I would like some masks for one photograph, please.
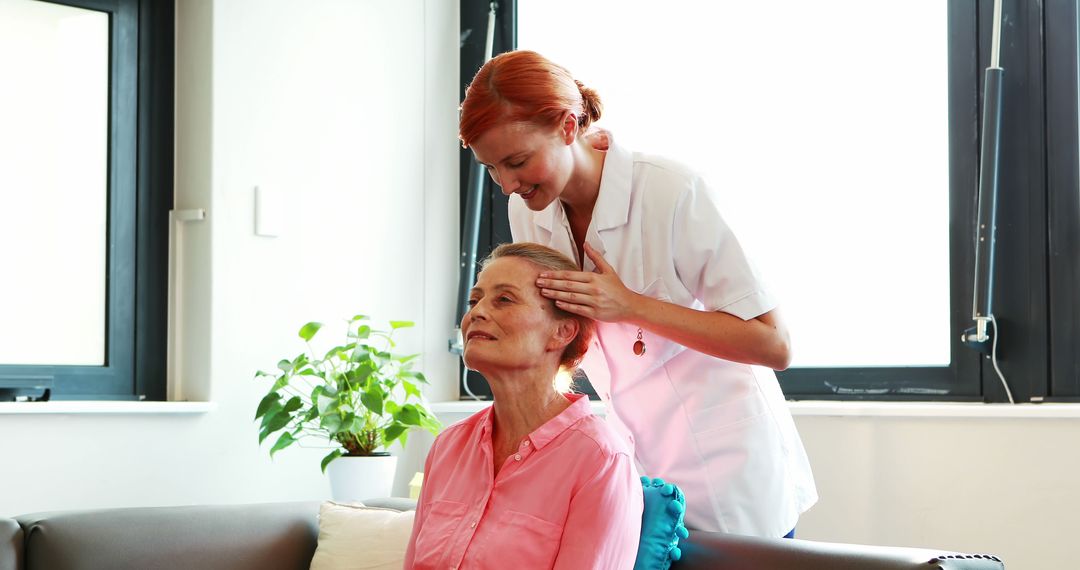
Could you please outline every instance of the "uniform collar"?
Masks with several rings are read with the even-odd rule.
[[[591,415],[591,411],[588,397],[583,394],[565,394],[571,403],[565,410],[529,434],[526,438],[536,450],[540,450],[581,419]],[[490,440],[493,423],[494,408],[490,405],[485,411],[480,423],[480,438]]]
[[[605,130],[597,130],[585,136],[592,142],[594,147],[600,149],[607,149],[597,201],[593,209],[592,226],[599,232],[625,225],[629,218],[633,156],[630,151],[616,144],[612,134]],[[536,217],[536,223],[542,228],[550,232],[563,225],[566,215],[560,200],[556,199]]]

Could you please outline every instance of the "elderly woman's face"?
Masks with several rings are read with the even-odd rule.
[[[504,257],[492,261],[479,275],[476,285],[470,292],[470,310],[463,316],[461,327],[465,345],[463,357],[467,367],[481,372],[501,370],[529,369],[554,360],[557,364],[565,344],[556,338],[559,322],[554,315],[554,308],[551,301],[541,296],[535,282],[541,268],[537,265],[518,257]]]

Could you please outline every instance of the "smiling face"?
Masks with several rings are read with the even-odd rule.
[[[567,133],[565,126],[547,128],[528,123],[502,123],[493,127],[478,137],[470,146],[479,162],[485,166],[495,183],[499,185],[505,195],[519,194],[531,210],[540,211],[559,198],[569,182],[573,169],[573,157],[570,146],[577,131],[571,127],[571,133]]]
[[[470,310],[462,317],[461,328],[465,344],[463,358],[467,367],[485,374],[534,369],[552,374],[557,370],[564,348],[576,335],[576,325],[566,319],[557,318],[551,301],[541,296],[534,282],[543,268],[519,257],[504,257],[491,261],[479,275],[476,285],[470,293]]]

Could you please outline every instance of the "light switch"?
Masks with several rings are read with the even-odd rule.
[[[276,237],[280,235],[284,218],[282,199],[280,191],[265,187],[256,186],[254,199],[255,209],[255,236]]]

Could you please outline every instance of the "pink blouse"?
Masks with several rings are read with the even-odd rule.
[[[569,395],[572,405],[533,432],[521,444],[518,453],[508,457],[495,478],[491,435],[493,412],[490,407],[446,429],[436,439],[427,457],[424,480],[405,561],[405,569],[592,569],[631,569],[635,563],[642,513],[642,490],[628,449],[602,419],[592,415],[585,395]]]

